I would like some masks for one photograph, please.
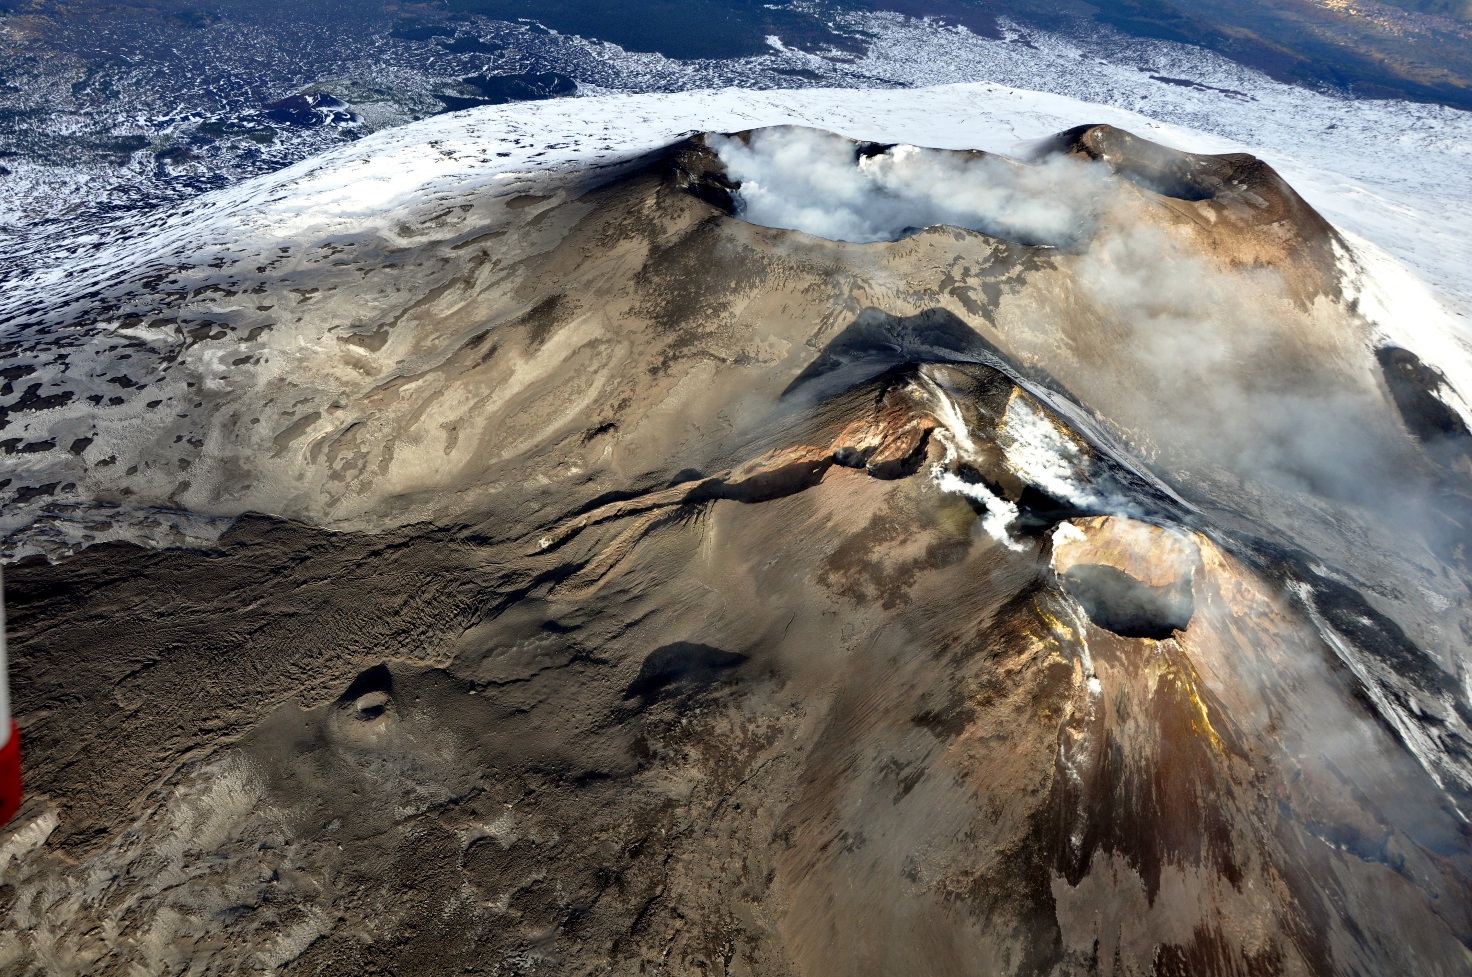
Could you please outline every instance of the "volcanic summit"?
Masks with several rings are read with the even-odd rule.
[[[1193,155],[1110,125],[1078,125],[1005,154],[868,140],[790,124],[705,131],[566,166],[489,171],[497,149],[426,138],[414,149],[451,175],[413,193],[319,162],[188,205],[93,250],[6,306],[27,340],[5,350],[4,483],[14,687],[33,797],[7,836],[0,968],[13,973],[547,973],[827,975],[1459,975],[1472,966],[1472,715],[1466,683],[1472,459],[1461,367],[1391,335],[1373,315],[1374,267],[1267,163],[1249,154]]]

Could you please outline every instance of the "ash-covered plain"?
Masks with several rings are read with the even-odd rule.
[[[255,222],[235,240],[204,210],[174,216],[152,251],[102,251],[45,295],[11,301],[19,326],[2,374],[22,398],[6,416],[8,565],[14,687],[33,799],[1,841],[0,969],[15,974],[167,973],[1457,975],[1472,963],[1472,708],[1468,707],[1470,420],[1453,384],[1463,368],[1387,340],[1357,251],[1262,160],[1181,153],[1109,126],[1080,126],[1010,157],[871,143],[791,126],[695,136],[634,159],[491,178],[373,204],[351,234],[331,214],[365,206],[362,186],[301,213],[263,189],[231,204]]]

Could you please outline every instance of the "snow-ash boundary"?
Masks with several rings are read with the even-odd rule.
[[[1178,149],[1200,152],[1250,152],[1265,159],[1334,224],[1348,233],[1354,253],[1344,259],[1359,292],[1377,299],[1365,309],[1388,336],[1440,367],[1465,398],[1472,389],[1472,282],[1472,236],[1443,226],[1472,207],[1472,177],[1460,164],[1459,147],[1472,147],[1472,116],[1442,109],[1436,139],[1395,122],[1400,103],[1348,102],[1309,95],[1295,112],[1296,126],[1258,127],[1268,145],[1246,145],[1119,108],[986,82],[907,89],[711,90],[579,98],[491,107],[438,116],[378,133],[269,175],[252,179],[75,239],[63,253],[0,255],[0,268],[20,269],[0,276],[0,324],[23,322],[38,308],[55,307],[128,274],[256,252],[276,239],[320,239],[393,226],[392,212],[411,203],[539,172],[583,170],[630,160],[693,133],[792,124],[826,129],[860,140],[1013,153],[1048,135],[1085,123],[1109,123]],[[1331,118],[1356,131],[1356,158],[1347,158]]]

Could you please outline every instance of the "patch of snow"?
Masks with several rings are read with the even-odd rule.
[[[1013,394],[1004,414],[1000,440],[1008,466],[1018,475],[1055,498],[1086,508],[1097,508],[1102,501],[1086,481],[1087,458],[1075,440],[1063,431],[1029,397]]]
[[[1458,737],[1465,742],[1471,732],[1463,719],[1452,696],[1446,696],[1436,703],[1436,715],[1427,718],[1425,705],[1416,700],[1417,689],[1408,686],[1394,670],[1373,658],[1339,633],[1317,608],[1312,587],[1305,582],[1292,582],[1289,586],[1322,638],[1355,677],[1377,713],[1395,730],[1401,741],[1435,783],[1445,791],[1450,778],[1463,793],[1472,788],[1472,774],[1460,760],[1460,751],[1449,750],[1442,738]],[[1453,802],[1453,808],[1464,821],[1468,821],[1468,812]]]

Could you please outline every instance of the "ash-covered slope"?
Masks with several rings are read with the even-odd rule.
[[[1472,956],[1472,735],[1466,676],[1468,419],[1453,386],[1466,367],[1389,344],[1368,311],[1353,249],[1264,162],[1182,154],[1104,125],[1065,130],[1026,160],[864,143],[793,127],[694,137],[637,158],[474,182],[380,207],[342,187],[355,213],[293,211],[266,186],[213,226],[247,230],[211,241],[192,214],[27,298],[9,382],[77,383],[77,397],[24,410],[9,512],[21,547],[51,553],[8,568],[15,691],[36,798],[6,845],[3,968],[17,973],[198,972],[937,974],[1463,974]],[[894,219],[855,243],[740,219],[795,213],[841,188],[860,209],[883,198]],[[905,217],[916,202],[949,208],[948,226]],[[113,536],[193,541],[194,549],[143,549]]]

